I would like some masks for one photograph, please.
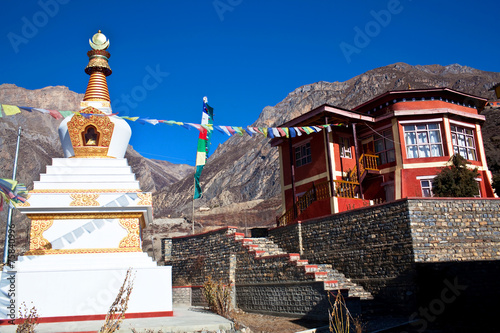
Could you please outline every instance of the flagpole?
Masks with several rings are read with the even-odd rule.
[[[9,204],[7,221],[6,228],[4,247],[3,260],[3,264],[7,264],[9,255],[9,231],[11,226],[12,218],[12,210],[13,210],[10,204]],[[12,179],[16,181],[17,168],[18,156],[20,143],[21,131],[21,127],[18,128],[18,133],[16,149],[15,157],[14,161],[13,174]]]
[[[194,221],[195,216],[194,201],[195,201],[194,196],[193,194],[192,205],[192,233],[194,236],[195,230],[195,219]],[[195,186],[196,188],[196,179],[194,179]]]

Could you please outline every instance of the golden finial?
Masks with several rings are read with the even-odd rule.
[[[101,33],[101,30],[98,30],[98,33],[94,34],[92,38],[93,39],[89,39],[89,43],[93,50],[104,50],[108,48],[109,46],[109,41],[105,35]]]
[[[90,75],[90,77],[86,92],[83,101],[110,101],[109,93],[106,80],[106,76],[110,76],[112,72],[109,66],[108,61],[110,54],[106,49],[109,47],[109,41],[105,35],[99,30],[89,41],[92,50],[87,53],[89,57],[89,62],[85,70],[86,73]]]

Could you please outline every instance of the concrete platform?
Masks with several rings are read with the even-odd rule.
[[[231,330],[234,326],[232,322],[227,319],[206,310],[202,307],[174,306],[174,317],[157,318],[127,319],[123,321],[121,327],[117,332],[131,332],[132,327],[140,333],[151,330],[156,333],[160,330],[165,333],[184,332],[196,332],[203,331],[214,332],[218,330]],[[63,333],[78,332],[83,333],[98,332],[105,321],[83,321],[81,322],[49,323],[40,324],[35,327],[36,333]],[[7,326],[0,326],[0,332],[5,333],[16,332],[16,326],[11,325]]]

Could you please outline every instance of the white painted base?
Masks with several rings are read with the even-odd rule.
[[[14,299],[17,311],[24,301],[30,309],[34,304],[40,318],[105,315],[108,311],[123,283],[127,269],[131,267],[135,273],[135,278],[127,312],[128,314],[149,313],[164,313],[172,310],[171,266],[158,266],[144,253],[114,253],[112,254],[88,254],[29,256],[21,257],[11,272],[6,266],[1,274],[0,287],[0,319],[10,319],[9,314],[10,299]]]

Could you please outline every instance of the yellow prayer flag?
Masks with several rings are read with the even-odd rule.
[[[17,114],[21,112],[18,106],[8,105],[2,104],[2,107],[4,111],[5,115],[9,116]]]

